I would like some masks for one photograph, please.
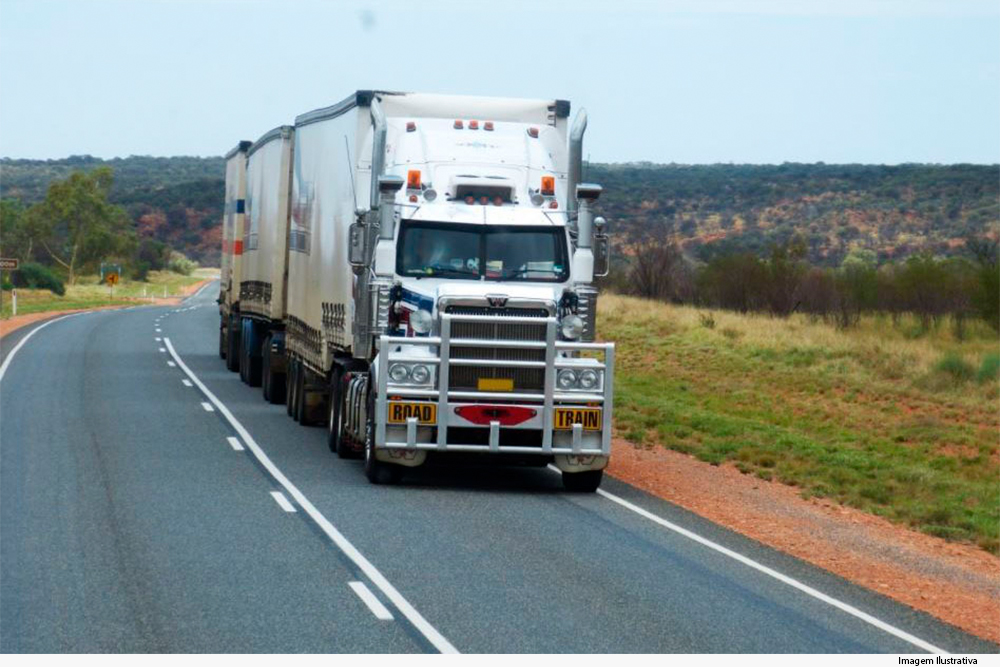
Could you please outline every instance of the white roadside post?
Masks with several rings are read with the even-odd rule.
[[[17,292],[16,288],[12,288],[12,316],[17,316]]]

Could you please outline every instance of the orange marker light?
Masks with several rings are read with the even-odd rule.
[[[558,208],[558,203],[556,200],[552,200],[549,205],[549,209],[554,209]]]
[[[457,120],[457,118],[454,122],[454,126],[453,124],[454,129],[463,129],[464,125],[462,120]]]
[[[406,131],[409,132],[413,132],[416,130],[416,126],[415,122],[411,121],[409,121],[406,125]]]
[[[555,194],[555,176],[543,176],[541,180],[541,193],[547,196],[551,196]]]
[[[409,197],[409,201],[413,203],[417,202],[418,200],[418,198],[416,194],[411,194]]]
[[[409,170],[407,174],[407,188],[410,189],[419,190],[421,187],[421,174],[420,170]]]
[[[494,123],[491,121],[486,121],[484,124],[484,130],[487,131],[493,131],[494,129]]]
[[[472,130],[478,130],[479,128],[479,124],[478,120],[470,120],[469,123],[469,129]]]
[[[465,202],[467,205],[471,205],[475,203],[475,198],[471,195],[465,197]]]
[[[528,135],[533,138],[538,138],[539,134],[539,129],[536,127],[530,127],[527,131]]]

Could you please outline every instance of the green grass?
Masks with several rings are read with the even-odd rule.
[[[198,269],[190,277],[167,271],[150,271],[147,282],[125,280],[115,287],[112,293],[105,284],[100,284],[97,276],[81,276],[75,285],[66,285],[66,295],[58,296],[47,290],[18,289],[18,315],[62,310],[85,309],[111,305],[141,302],[145,290],[145,295],[161,297],[165,294],[175,297],[184,287],[218,275],[218,269]],[[11,292],[4,292],[0,317],[6,319],[12,315]]]
[[[610,295],[602,298],[598,325],[603,338],[617,342],[615,422],[619,433],[639,446],[663,446],[690,454],[713,465],[732,464],[745,473],[798,486],[803,496],[823,496],[947,539],[973,542],[996,554],[1000,549],[1000,457],[998,450],[1000,383],[1000,344],[996,332],[984,326],[972,325],[959,342],[946,324],[917,338],[908,336],[913,323],[904,318],[895,325],[887,318],[870,318],[847,332],[797,316],[785,320],[714,311],[715,327],[705,327],[701,311]]]

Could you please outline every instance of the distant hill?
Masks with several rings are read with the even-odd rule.
[[[798,233],[808,244],[810,261],[815,264],[837,264],[853,246],[874,249],[884,261],[926,251],[944,255],[960,252],[968,236],[1000,236],[1000,165],[842,165],[790,164],[778,165],[661,165],[645,164],[589,165],[584,177],[605,186],[599,205],[619,243],[628,245],[649,238],[671,238],[681,243],[692,256],[702,259],[733,250],[765,251],[771,242],[781,242]]]
[[[882,259],[895,259],[925,251],[941,254],[959,253],[967,236],[1000,236],[1000,165],[840,165],[812,164],[752,165],[664,165],[638,163],[585,165],[585,178],[605,186],[598,207],[620,246],[628,246],[649,238],[668,238],[680,242],[692,257],[707,259],[717,253],[738,250],[761,251],[798,233],[806,240],[813,264],[837,264],[855,245],[875,250]],[[65,177],[74,170],[107,165],[116,171],[112,200],[126,207],[140,235],[160,240],[205,264],[218,264],[224,191],[224,160],[220,158],[134,156],[105,160],[84,155],[58,160],[0,159],[0,196],[32,203],[42,198],[50,180]]]

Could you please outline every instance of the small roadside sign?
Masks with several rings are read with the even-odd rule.
[[[19,259],[15,258],[0,258],[0,270],[18,270],[19,266]]]
[[[111,272],[106,275],[105,279],[109,286],[115,286],[119,281],[119,274],[115,272]]]

